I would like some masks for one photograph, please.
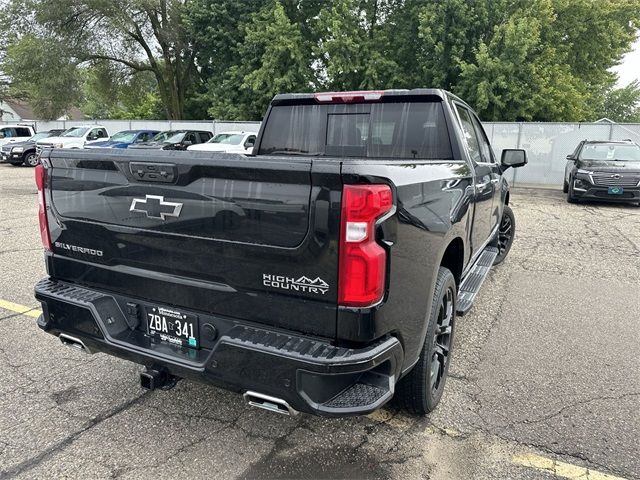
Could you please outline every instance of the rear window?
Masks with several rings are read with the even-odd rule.
[[[441,102],[402,102],[393,103],[274,106],[270,113],[260,147],[260,154],[320,155],[349,157],[429,159],[452,159],[452,151]]]

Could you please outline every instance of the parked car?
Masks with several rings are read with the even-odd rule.
[[[384,91],[277,95],[269,105],[251,159],[223,153],[128,150],[110,152],[108,158],[96,151],[45,151],[36,173],[40,204],[40,227],[49,277],[36,284],[35,295],[44,307],[37,324],[64,344],[88,352],[105,352],[147,366],[140,378],[143,388],[171,388],[179,378],[189,378],[241,392],[250,405],[286,414],[301,412],[330,416],[367,414],[395,397],[401,406],[421,415],[435,409],[442,395],[452,355],[456,316],[468,312],[493,264],[503,261],[511,248],[516,227],[504,170],[527,164],[524,150],[503,150],[500,163],[495,158],[487,136],[475,112],[458,97],[438,89]]]
[[[57,136],[64,132],[63,128],[46,131],[37,133],[24,142],[19,142],[6,144],[0,147],[0,161],[9,163],[15,166],[23,165],[34,167],[38,162],[36,150],[36,142],[41,139]]]
[[[75,126],[68,129],[58,137],[52,137],[36,141],[37,148],[52,148],[79,149],[91,144],[104,141],[109,140],[109,135],[105,127],[98,125],[86,125],[82,126]]]
[[[210,131],[188,130],[173,130],[171,131],[165,131],[158,134],[150,141],[133,145],[129,148],[142,149],[180,150],[185,150],[190,146],[203,143],[209,141],[213,135]]]
[[[36,133],[34,126],[27,124],[17,124],[15,125],[6,125],[0,126],[0,146],[11,143],[26,141]]]
[[[98,141],[85,146],[85,148],[121,148],[119,149],[128,148],[130,145],[149,142],[160,132],[156,130],[128,130],[119,132],[110,137],[108,141]]]
[[[211,138],[208,142],[187,147],[187,150],[194,151],[202,151],[219,152],[232,153],[251,154],[256,140],[256,133],[252,132],[236,131],[230,131],[217,134]]]
[[[620,141],[594,141],[584,140],[578,145],[573,153],[567,156],[568,161],[565,170],[563,190],[567,195],[567,201],[573,203],[582,199],[602,200],[612,202],[636,202],[640,204],[640,146],[630,140]]]

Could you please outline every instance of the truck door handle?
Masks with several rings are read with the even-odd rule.
[[[477,184],[475,185],[477,189],[482,190],[483,190],[488,186],[490,182],[484,182],[486,183]]]

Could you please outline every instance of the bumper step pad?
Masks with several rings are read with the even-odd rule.
[[[472,307],[476,296],[490,271],[494,261],[498,254],[498,249],[494,247],[487,247],[478,258],[476,262],[471,269],[462,282],[459,289],[457,301],[457,314],[461,316],[466,314]]]
[[[370,405],[374,405],[387,394],[391,393],[388,388],[361,383],[356,383],[329,401],[322,405],[332,409],[352,409],[360,407],[365,407]]]

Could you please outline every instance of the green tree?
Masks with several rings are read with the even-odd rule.
[[[640,123],[640,82],[635,81],[625,87],[608,89],[601,97],[596,108],[595,117],[602,118],[607,118],[614,121],[619,122]]]
[[[125,118],[156,119],[167,118],[157,91],[157,84],[151,72],[133,72],[117,64],[101,61],[81,68],[83,98],[82,111],[87,115],[93,118],[103,119],[114,118]]]
[[[331,2],[320,12],[317,27],[320,32],[320,42],[315,50],[323,79],[322,86],[330,90],[350,90],[379,88],[393,83],[395,73],[399,68],[392,56],[384,19],[390,12],[392,3],[378,0],[336,0]]]
[[[8,47],[4,65],[4,69],[11,79],[11,84],[9,90],[11,96],[29,99],[35,114],[44,119],[55,119],[68,112],[70,107],[78,105],[81,97],[80,84],[75,64],[69,60],[68,52],[65,44],[49,38],[42,38],[31,35],[26,35]]]
[[[185,117],[185,97],[193,93],[194,85],[200,81],[195,62],[195,53],[198,47],[187,34],[184,22],[185,0],[14,0],[13,5],[20,4],[25,12],[33,11],[33,22],[25,25],[21,31],[46,32],[47,43],[63,43],[68,64],[81,64],[85,62],[106,61],[121,65],[133,72],[150,72],[156,80],[158,91],[168,118],[177,119]]]
[[[221,82],[212,89],[210,113],[214,118],[235,119],[261,119],[270,100],[277,93],[297,91],[310,91],[313,87],[313,72],[310,65],[310,59],[304,54],[303,37],[300,27],[290,21],[283,6],[278,0],[267,5],[251,16],[250,21],[242,27],[244,32],[243,42],[238,46],[239,61],[228,69]]]
[[[563,56],[551,45],[542,40],[543,29],[554,19],[554,13],[549,2],[533,2],[524,9],[516,12],[506,21],[495,27],[487,42],[481,41],[471,61],[459,61],[460,79],[452,89],[474,106],[485,120],[541,120],[561,117],[566,120],[583,120],[587,114],[586,107],[587,92],[585,87],[562,60]]]
[[[489,120],[585,120],[593,117],[598,95],[611,88],[615,79],[609,70],[629,48],[640,23],[640,8],[635,0],[606,0],[595,2],[588,0],[479,0],[472,2],[457,0],[444,0],[437,2],[428,2],[420,11],[418,51],[423,78],[430,85],[453,90],[479,110],[482,117]]]

